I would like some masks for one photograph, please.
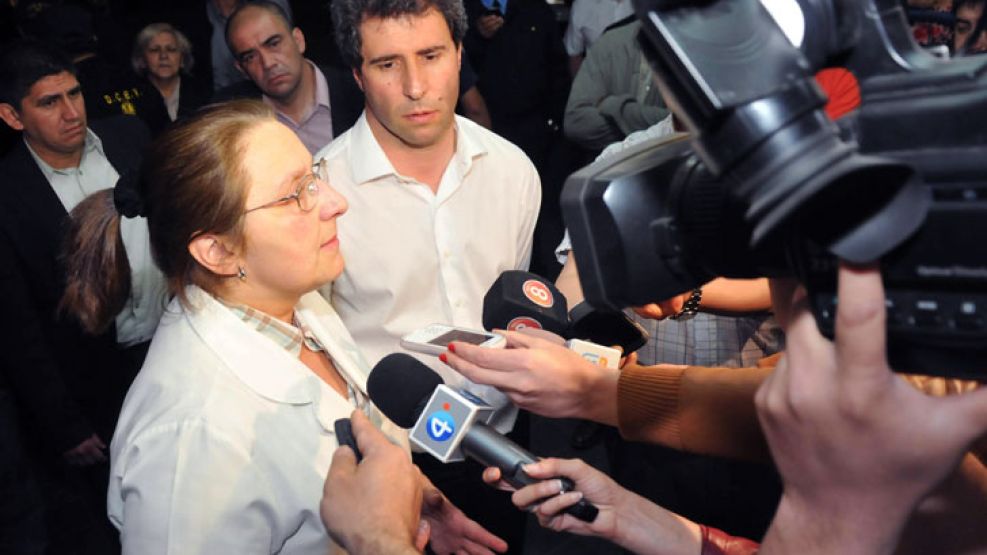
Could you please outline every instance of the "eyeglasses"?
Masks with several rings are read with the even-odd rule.
[[[292,193],[288,195],[256,207],[245,210],[244,214],[259,210],[281,205],[291,201],[295,201],[302,212],[309,212],[317,205],[320,189],[320,181],[327,181],[327,172],[325,166],[325,160],[321,160],[315,167],[315,172],[304,176],[300,179],[298,185]]]

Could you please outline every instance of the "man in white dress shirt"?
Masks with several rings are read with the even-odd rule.
[[[337,0],[331,5],[339,48],[366,97],[365,111],[353,127],[314,157],[327,160],[330,182],[349,201],[349,213],[339,221],[338,234],[347,269],[325,292],[372,365],[391,352],[401,351],[400,337],[434,322],[476,328],[482,328],[482,298],[502,271],[527,268],[531,254],[532,236],[540,204],[540,182],[534,166],[517,147],[471,121],[455,116],[463,35],[466,28],[466,16],[460,0],[427,0],[420,2],[368,2],[364,0]],[[502,432],[511,428],[516,411],[499,392],[472,384],[433,357],[419,357],[439,372],[449,385],[466,387],[502,408],[496,423]],[[510,542],[511,534],[492,526],[460,504],[465,512]],[[480,484],[479,474],[460,480]],[[444,479],[429,475],[442,490]]]
[[[346,265],[345,273],[332,284],[330,299],[372,365],[400,347],[401,336],[434,322],[476,328],[482,327],[482,296],[502,271],[528,268],[531,240],[540,202],[540,183],[533,165],[517,147],[466,119],[455,116],[461,48],[460,39],[465,22],[450,21],[438,4],[425,4],[422,13],[382,18],[365,14],[358,0],[333,5],[340,47],[366,97],[366,108],[354,127],[314,157],[327,160],[330,182],[349,200],[350,210],[338,227]],[[421,356],[452,385],[464,385],[464,379],[433,357]],[[495,403],[503,401],[498,393],[487,390],[476,392]],[[507,414],[498,422],[503,432],[509,429],[514,414]],[[446,0],[450,7],[463,11],[460,3]],[[345,21],[353,24],[349,33]]]

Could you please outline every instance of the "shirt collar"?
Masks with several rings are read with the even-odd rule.
[[[312,352],[328,352],[296,312],[293,316],[294,325],[289,324],[252,307],[246,305],[229,303],[217,297],[215,299],[228,308],[235,316],[258,332],[286,350],[294,358],[298,358],[301,354],[303,342]],[[367,398],[344,377],[347,387],[347,399],[355,406],[363,408]]]
[[[79,166],[73,168],[57,169],[52,167],[46,162],[35,152],[26,139],[24,139],[25,145],[31,155],[46,178],[49,182],[54,175],[66,175],[78,169],[78,167],[83,165],[88,153],[94,150],[98,152],[101,156],[105,157],[105,153],[100,139],[91,129],[87,128],[86,135],[83,147],[83,151]]]
[[[301,117],[298,122],[279,109],[275,103],[265,94],[261,94],[262,101],[276,111],[276,113],[290,121],[296,126],[302,126],[308,121],[320,106],[330,111],[328,83],[324,75],[318,67],[312,62],[306,58],[305,61],[313,70],[315,79],[315,101],[305,112]]]
[[[401,176],[393,166],[374,136],[366,117],[366,109],[350,131],[352,141],[349,149],[350,165],[353,180],[357,185],[371,182],[382,177],[393,176],[401,180],[411,181],[411,179]],[[466,175],[474,159],[488,152],[475,135],[470,123],[462,121],[458,115],[454,117],[454,128],[456,135],[456,150],[450,163],[456,165],[461,175]]]
[[[306,60],[313,70],[315,78],[315,91],[316,95],[315,100],[317,106],[322,106],[326,108],[330,108],[330,92],[326,78],[320,69],[310,60],[306,59]]]
[[[303,341],[312,351],[320,351],[324,350],[312,333],[296,317],[294,321],[295,325],[288,324],[261,311],[246,305],[232,304],[216,298],[245,323],[286,350],[293,356],[298,357],[301,353]]]

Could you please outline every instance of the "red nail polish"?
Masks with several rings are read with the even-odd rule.
[[[455,348],[453,343],[449,343],[447,346],[447,349],[451,352],[455,353]]]
[[[438,359],[444,363],[447,363],[447,357],[445,353],[441,353],[438,358],[440,358]]]

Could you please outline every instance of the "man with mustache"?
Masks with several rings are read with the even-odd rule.
[[[306,46],[305,37],[301,30],[293,25],[287,13],[276,3],[266,0],[252,0],[240,4],[230,15],[226,29],[226,40],[237,68],[250,79],[233,85],[217,92],[213,100],[218,101],[247,97],[259,97],[275,109],[278,119],[295,132],[312,154],[351,126],[357,119],[363,106],[363,97],[347,70],[328,66],[319,67],[303,56]]]
[[[326,293],[372,365],[391,352],[401,351],[401,336],[435,322],[481,329],[482,298],[502,271],[527,268],[531,253],[532,235],[540,204],[540,181],[534,166],[519,148],[471,121],[455,115],[466,15],[460,0],[334,0],[331,10],[340,51],[366,97],[364,113],[352,128],[315,156],[327,160],[330,182],[349,200],[349,213],[339,221],[338,233],[347,268]],[[472,477],[443,466],[447,479],[430,474],[429,461],[416,459],[437,486],[453,496],[474,484],[480,493],[455,500],[468,514],[510,542],[510,533],[470,511],[482,504],[478,468]],[[494,422],[503,432],[511,428],[516,412],[503,395],[488,387],[474,386],[433,357],[421,357],[452,386],[465,386],[501,409]]]

